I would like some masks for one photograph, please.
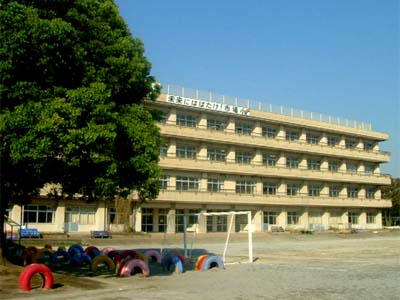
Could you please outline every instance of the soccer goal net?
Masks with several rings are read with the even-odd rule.
[[[161,252],[166,251],[174,244],[178,248],[182,249],[184,256],[190,259],[194,259],[205,251],[210,252],[221,257],[224,263],[249,262],[253,262],[253,235],[252,216],[250,211],[222,211],[218,212],[212,212],[169,214],[168,216],[161,248]],[[235,240],[234,247],[230,243],[232,235],[239,231],[239,235],[235,235]],[[206,233],[215,228],[218,233]],[[181,233],[171,236],[170,232]],[[167,228],[177,229],[169,232]]]

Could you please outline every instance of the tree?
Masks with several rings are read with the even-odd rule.
[[[384,199],[391,199],[392,203],[392,207],[389,209],[385,209],[384,212],[384,218],[386,222],[388,225],[392,225],[392,219],[397,218],[400,222],[400,178],[391,178],[391,185],[386,187],[382,190]]]
[[[141,104],[144,99],[155,99],[159,93],[159,87],[150,73],[151,66],[144,55],[144,47],[141,41],[131,35],[113,0],[27,0],[22,1],[2,1],[0,5],[0,88],[1,98],[0,121],[1,181],[0,222],[3,227],[5,209],[13,202],[27,203],[45,183],[61,183],[63,196],[71,196],[78,193],[86,200],[102,199],[107,200],[119,196],[125,197],[135,190],[142,202],[157,197],[159,170],[158,164],[160,135],[151,115]],[[1,229],[1,245],[4,246],[4,235]]]

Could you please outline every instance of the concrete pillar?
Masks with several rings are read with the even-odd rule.
[[[198,219],[199,225],[198,229],[198,233],[207,233],[207,216],[202,214],[201,214]],[[203,209],[199,212],[201,213],[205,213],[208,211],[204,209]]]
[[[15,204],[14,204],[10,215],[11,219],[21,225],[23,225],[22,222],[23,222],[22,217],[23,219],[22,212],[22,206]]]
[[[365,186],[361,186],[359,190],[358,197],[358,198],[365,199],[366,197],[366,191]]]
[[[95,216],[96,230],[106,230],[106,211],[105,202],[103,201],[99,201],[97,205],[97,210]]]
[[[304,181],[302,185],[301,185],[299,190],[299,194],[304,197],[304,196],[307,197],[308,195],[308,187],[309,183],[306,181]]]
[[[358,228],[361,229],[366,229],[367,225],[367,213],[364,211],[362,211],[359,216],[358,221]]]
[[[375,199],[379,200],[382,199],[382,193],[380,189],[378,189],[377,191],[376,189],[375,195]]]
[[[197,157],[200,160],[207,160],[207,144],[203,143],[201,143]]]
[[[339,165],[338,171],[341,172],[346,172],[347,168],[346,167],[346,160],[345,162],[344,160],[340,162]]]
[[[347,188],[345,185],[340,192],[339,195],[340,198],[347,198]]]
[[[360,137],[360,140],[359,138],[356,146],[356,150],[357,149],[363,150],[364,148],[364,143],[362,139]]]
[[[380,175],[381,173],[380,167],[378,164],[374,170],[373,174],[376,175]]]
[[[278,224],[276,225],[283,226],[281,227],[286,228],[287,224],[287,211],[285,210],[286,211],[282,211],[278,214],[277,218],[277,222]]]
[[[282,139],[282,140],[286,139],[286,131],[283,125],[280,125],[277,133],[277,139]]]
[[[262,195],[263,193],[263,182],[258,178],[256,182],[256,194],[258,195]]]
[[[262,128],[259,121],[256,121],[255,126],[253,130],[252,135],[257,136],[262,136]]]
[[[346,146],[346,141],[344,136],[340,136],[342,137],[340,138],[338,146],[342,148],[345,148]]]
[[[171,108],[166,122],[168,124],[176,124],[176,108]]]
[[[175,233],[175,215],[176,211],[175,208],[170,208],[167,214],[167,233]]]
[[[328,145],[328,138],[326,133],[323,133],[319,143],[321,145]]]
[[[236,189],[236,180],[232,178],[228,179],[227,178],[224,182],[224,190],[225,188],[228,192],[235,193]]]
[[[326,182],[321,189],[320,192],[320,196],[328,197],[329,195],[329,186]]]
[[[55,217],[56,231],[59,232],[65,232],[65,227],[64,229],[65,221],[65,202],[63,201],[59,201],[55,213]]]
[[[134,232],[141,232],[142,218],[142,212],[140,207],[135,207],[133,210],[133,219],[134,225],[133,223]]]
[[[176,157],[176,140],[172,138],[171,138],[169,142],[169,146],[167,152],[167,156],[170,157]]]
[[[199,190],[202,191],[207,191],[208,187],[208,180],[207,173],[203,173],[203,175],[200,179],[200,185]]]
[[[278,182],[277,189],[277,194],[280,195],[286,195],[286,186],[287,188],[286,182],[283,178],[279,184]]]
[[[324,157],[321,162],[320,170],[323,171],[327,171],[329,169],[329,165],[328,158],[326,157]]]
[[[307,139],[307,137],[306,130],[304,129],[302,129],[300,134],[299,139],[300,142],[304,142],[305,143]]]
[[[357,169],[357,173],[362,174],[366,173],[365,172],[365,167],[364,163],[360,162],[358,165]]]
[[[307,159],[305,155],[303,155],[300,159],[299,164],[299,168],[302,169],[307,169]]]
[[[252,222],[253,232],[262,232],[263,230],[263,215],[262,210],[258,210],[254,212],[254,217],[253,215]]]
[[[229,146],[228,151],[226,157],[226,161],[229,162],[235,162],[235,147],[233,146]]]
[[[373,147],[373,151],[379,151],[380,150],[379,143],[377,142],[375,142]]]
[[[281,152],[279,155],[278,159],[277,160],[277,164],[276,162],[277,167],[282,167],[280,168],[286,167],[286,156],[284,152]]]
[[[304,212],[300,214],[299,220],[299,224],[298,224],[299,226],[305,228],[303,229],[308,229],[309,227],[309,215],[308,211],[304,211]]]
[[[324,227],[326,230],[329,229],[329,215],[330,215],[328,211],[324,211],[326,212],[323,212],[322,217],[322,223]]]
[[[262,165],[263,159],[263,157],[261,149],[256,148],[255,154],[253,158],[252,163],[258,165]]]
[[[207,128],[207,115],[205,113],[201,113],[198,125],[199,128]]]
[[[380,210],[376,215],[375,222],[376,220],[376,228],[381,229],[383,227],[382,220],[382,213]]]
[[[229,132],[235,132],[235,119],[232,117],[231,116],[228,120],[227,126],[226,127],[226,131]]]

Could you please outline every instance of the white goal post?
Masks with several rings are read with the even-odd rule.
[[[231,234],[233,228],[233,224],[235,219],[233,216],[242,215],[247,215],[247,221],[248,243],[248,258],[250,263],[254,262],[253,253],[253,233],[252,218],[251,211],[228,211],[224,212],[208,212],[192,213],[172,214],[167,217],[174,217],[178,216],[183,217],[183,242],[184,254],[186,257],[191,256],[191,252],[196,235],[200,216],[231,216],[227,230],[227,235],[225,241],[222,257],[223,262],[226,263],[226,255]],[[188,230],[187,217],[190,216],[197,217],[197,226],[192,230],[193,234],[190,252],[190,255],[188,255]],[[167,235],[167,226],[164,232],[163,245]],[[161,252],[163,249],[162,245]]]

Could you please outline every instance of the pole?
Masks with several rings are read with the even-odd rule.
[[[252,233],[252,224],[251,211],[249,211],[248,214],[248,240],[249,246],[248,244],[249,250],[249,262],[252,263],[253,261],[253,250]]]
[[[183,218],[184,234],[184,256],[186,257],[188,256],[187,241],[187,228],[186,213],[184,213]]]
[[[233,214],[229,215],[231,216],[230,225],[229,224],[228,234],[226,240],[223,254],[223,258],[222,258],[224,263],[225,263],[226,253],[229,240],[231,231],[232,230],[233,220],[235,215]]]

